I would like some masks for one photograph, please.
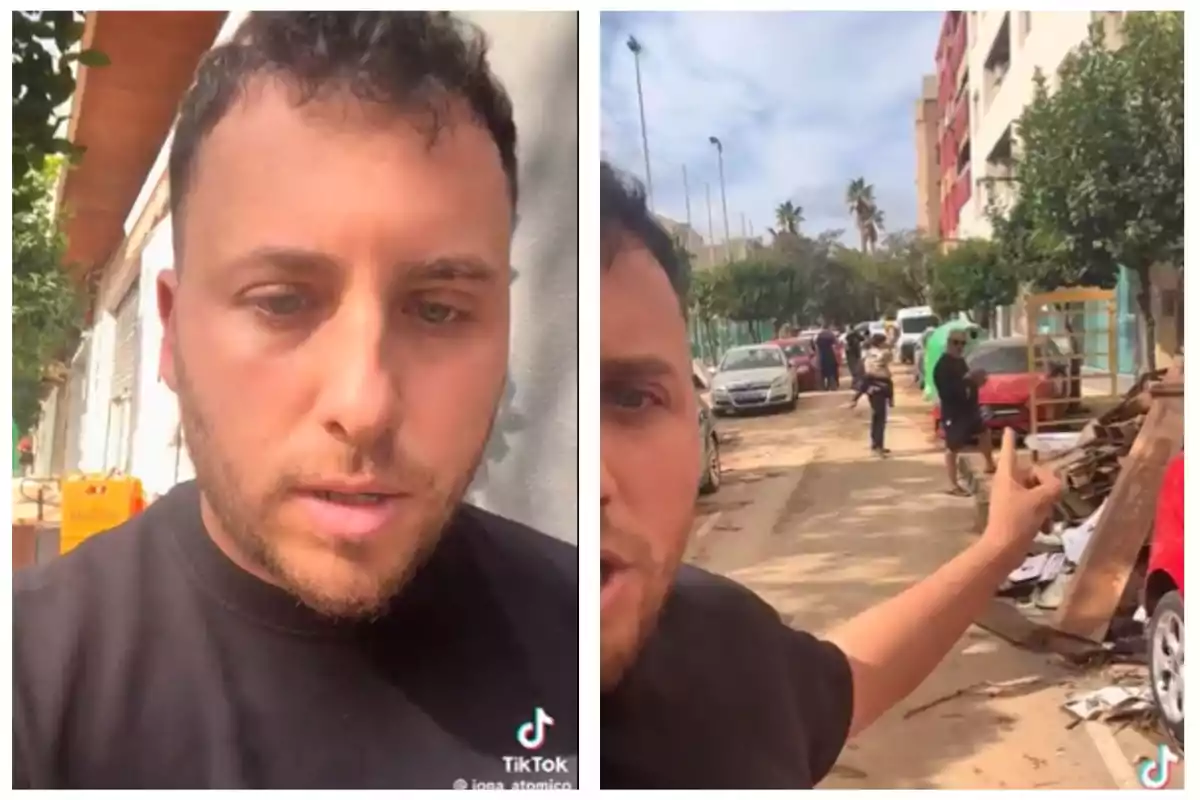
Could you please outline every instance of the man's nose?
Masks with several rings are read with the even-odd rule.
[[[387,435],[395,424],[398,407],[398,398],[395,386],[393,356],[390,352],[385,320],[381,313],[348,312],[340,319],[332,319],[323,365],[318,367],[322,372],[322,390],[320,411],[324,427],[335,437],[360,449],[373,449]]]
[[[616,491],[616,483],[606,463],[603,453],[603,445],[601,449],[600,468],[600,505],[602,509],[609,503],[614,496]]]

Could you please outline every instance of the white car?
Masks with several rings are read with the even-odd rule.
[[[797,402],[796,374],[781,346],[775,344],[761,344],[736,347],[726,352],[717,367],[711,381],[711,398],[714,414],[723,415],[747,410],[780,408],[795,409]]]

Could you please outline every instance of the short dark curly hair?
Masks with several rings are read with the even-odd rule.
[[[678,256],[675,240],[654,217],[648,208],[646,192],[640,182],[631,176],[618,170],[605,160],[600,165],[600,215],[602,268],[608,269],[617,255],[622,237],[630,236],[642,243],[665,271],[672,286],[682,301],[686,300],[690,278],[690,266]]]
[[[241,96],[252,79],[263,76],[280,77],[298,91],[297,102],[303,104],[335,92],[346,92],[362,101],[403,112],[417,111],[428,115],[431,141],[436,137],[446,101],[453,97],[464,99],[478,122],[488,129],[498,148],[514,206],[518,195],[516,136],[511,100],[488,67],[486,37],[474,26],[448,12],[352,11],[331,12],[251,12],[229,41],[210,50],[197,68],[194,83],[183,98],[169,156],[170,207],[174,216],[183,208],[201,144]]]

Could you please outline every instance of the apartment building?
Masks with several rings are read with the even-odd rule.
[[[939,122],[938,111],[938,80],[936,76],[930,75],[923,78],[921,98],[916,102],[915,115],[915,138],[917,150],[917,170],[915,183],[917,194],[917,231],[924,235],[936,237],[940,235],[941,204],[938,150]]]
[[[940,236],[949,240],[990,235],[989,206],[997,203],[1001,209],[1013,193],[1011,158],[1019,144],[1014,126],[1027,105],[1033,100],[1035,74],[1040,70],[1054,89],[1058,70],[1065,57],[1087,38],[1092,21],[1103,20],[1114,42],[1119,19],[1126,12],[996,10],[992,11],[949,11],[945,15],[935,57],[937,69],[938,168],[941,202]]]

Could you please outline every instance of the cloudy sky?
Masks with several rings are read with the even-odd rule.
[[[655,211],[679,221],[686,219],[682,167],[687,166],[693,227],[708,239],[705,183],[711,184],[716,240],[723,239],[717,160],[708,136],[716,135],[724,143],[730,235],[739,237],[743,212],[756,236],[774,224],[774,208],[787,199],[803,207],[806,220],[801,229],[811,234],[830,229],[853,229],[844,201],[847,182],[860,175],[873,184],[889,230],[912,228],[916,218],[914,109],[924,74],[931,74],[942,12],[834,12],[734,13],[692,12],[688,13],[606,13],[602,15],[601,65],[602,145],[605,157],[644,180],[634,60],[625,43],[632,33],[642,45],[641,67]]]

